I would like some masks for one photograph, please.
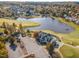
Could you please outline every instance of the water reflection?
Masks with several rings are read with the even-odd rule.
[[[42,17],[44,18],[34,18],[30,19],[19,18],[16,20],[22,20],[23,19],[23,21],[31,21],[40,23],[41,25],[37,27],[31,27],[27,29],[34,30],[51,30],[57,32],[64,33],[68,33],[73,31],[75,29],[73,28],[70,26],[69,26],[66,24],[59,22],[58,20],[47,17]]]

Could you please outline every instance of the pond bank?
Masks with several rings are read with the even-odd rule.
[[[51,30],[51,31],[54,31],[59,33],[70,33],[70,32],[74,31],[74,28],[72,28],[72,27],[64,23],[59,22],[57,19],[53,19],[49,17],[42,17],[42,18],[33,18],[33,19],[27,19],[25,21],[32,21],[32,22],[37,22],[37,23],[40,23],[40,26],[37,26],[37,27],[30,27],[30,28],[28,28],[28,29],[30,29],[30,30]],[[27,29],[27,28],[26,29]]]
[[[33,27],[41,25],[38,23],[29,21],[25,22],[15,21],[17,20],[12,19],[8,19],[0,18],[0,24],[1,26],[3,22],[5,22],[11,25],[14,23],[17,25],[18,28],[19,24],[22,24],[23,27],[32,27],[33,25]]]

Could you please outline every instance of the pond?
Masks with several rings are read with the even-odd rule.
[[[42,18],[33,18],[31,19],[19,18],[17,20],[30,21],[37,22],[41,24],[41,25],[37,27],[33,27],[27,28],[25,29],[36,30],[50,30],[61,33],[69,33],[75,30],[74,29],[74,28],[64,23],[59,22],[57,19],[53,19],[49,17],[44,17]]]

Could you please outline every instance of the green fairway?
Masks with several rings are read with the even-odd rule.
[[[3,32],[5,30],[2,28],[0,28],[0,32]]]
[[[79,48],[74,47],[66,45],[64,45],[58,50],[62,53],[63,57],[68,58],[79,58],[79,51],[78,53]]]
[[[39,23],[27,21],[28,22],[23,21],[25,22],[20,22],[12,19],[8,19],[0,18],[0,24],[1,26],[3,22],[5,22],[11,25],[11,24],[15,23],[17,26],[18,28],[19,24],[22,24],[23,27],[31,27],[40,26],[40,24]]]

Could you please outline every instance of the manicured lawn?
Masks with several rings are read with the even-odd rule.
[[[9,19],[0,18],[0,25],[4,22],[5,22],[11,25],[12,24],[14,23],[18,25],[17,26],[21,23],[23,27],[30,27],[39,26],[40,24],[39,23],[27,21],[28,22],[20,22],[15,20]]]
[[[72,47],[64,45],[64,46],[61,47],[59,51],[62,53],[63,57],[69,58],[70,57],[74,57],[74,52]]]
[[[74,49],[72,46],[68,46],[68,44],[73,45],[79,45],[79,39],[74,37],[75,38],[71,37],[70,37],[66,34],[57,33],[49,30],[42,30],[43,32],[50,33],[50,34],[58,36],[62,42],[65,41],[64,43],[66,44],[67,42],[67,45],[64,45],[59,49],[63,56],[67,58],[77,58],[78,57],[79,59],[79,48],[74,47]],[[63,37],[63,38],[62,39],[62,37]],[[70,40],[70,38],[71,38],[71,39]]]
[[[0,28],[0,32],[3,32],[5,30],[2,28]]]
[[[72,42],[72,45],[79,45],[79,25],[74,24],[73,22],[68,22],[64,20],[66,19],[60,18],[59,19],[60,21],[65,23],[69,25],[70,26],[72,26],[75,30],[72,32],[68,34],[66,34],[65,39],[61,40],[65,43],[69,43]]]
[[[62,53],[63,57],[68,58],[79,58],[79,50],[78,52],[79,48],[74,47],[66,45],[64,45],[58,50]]]

